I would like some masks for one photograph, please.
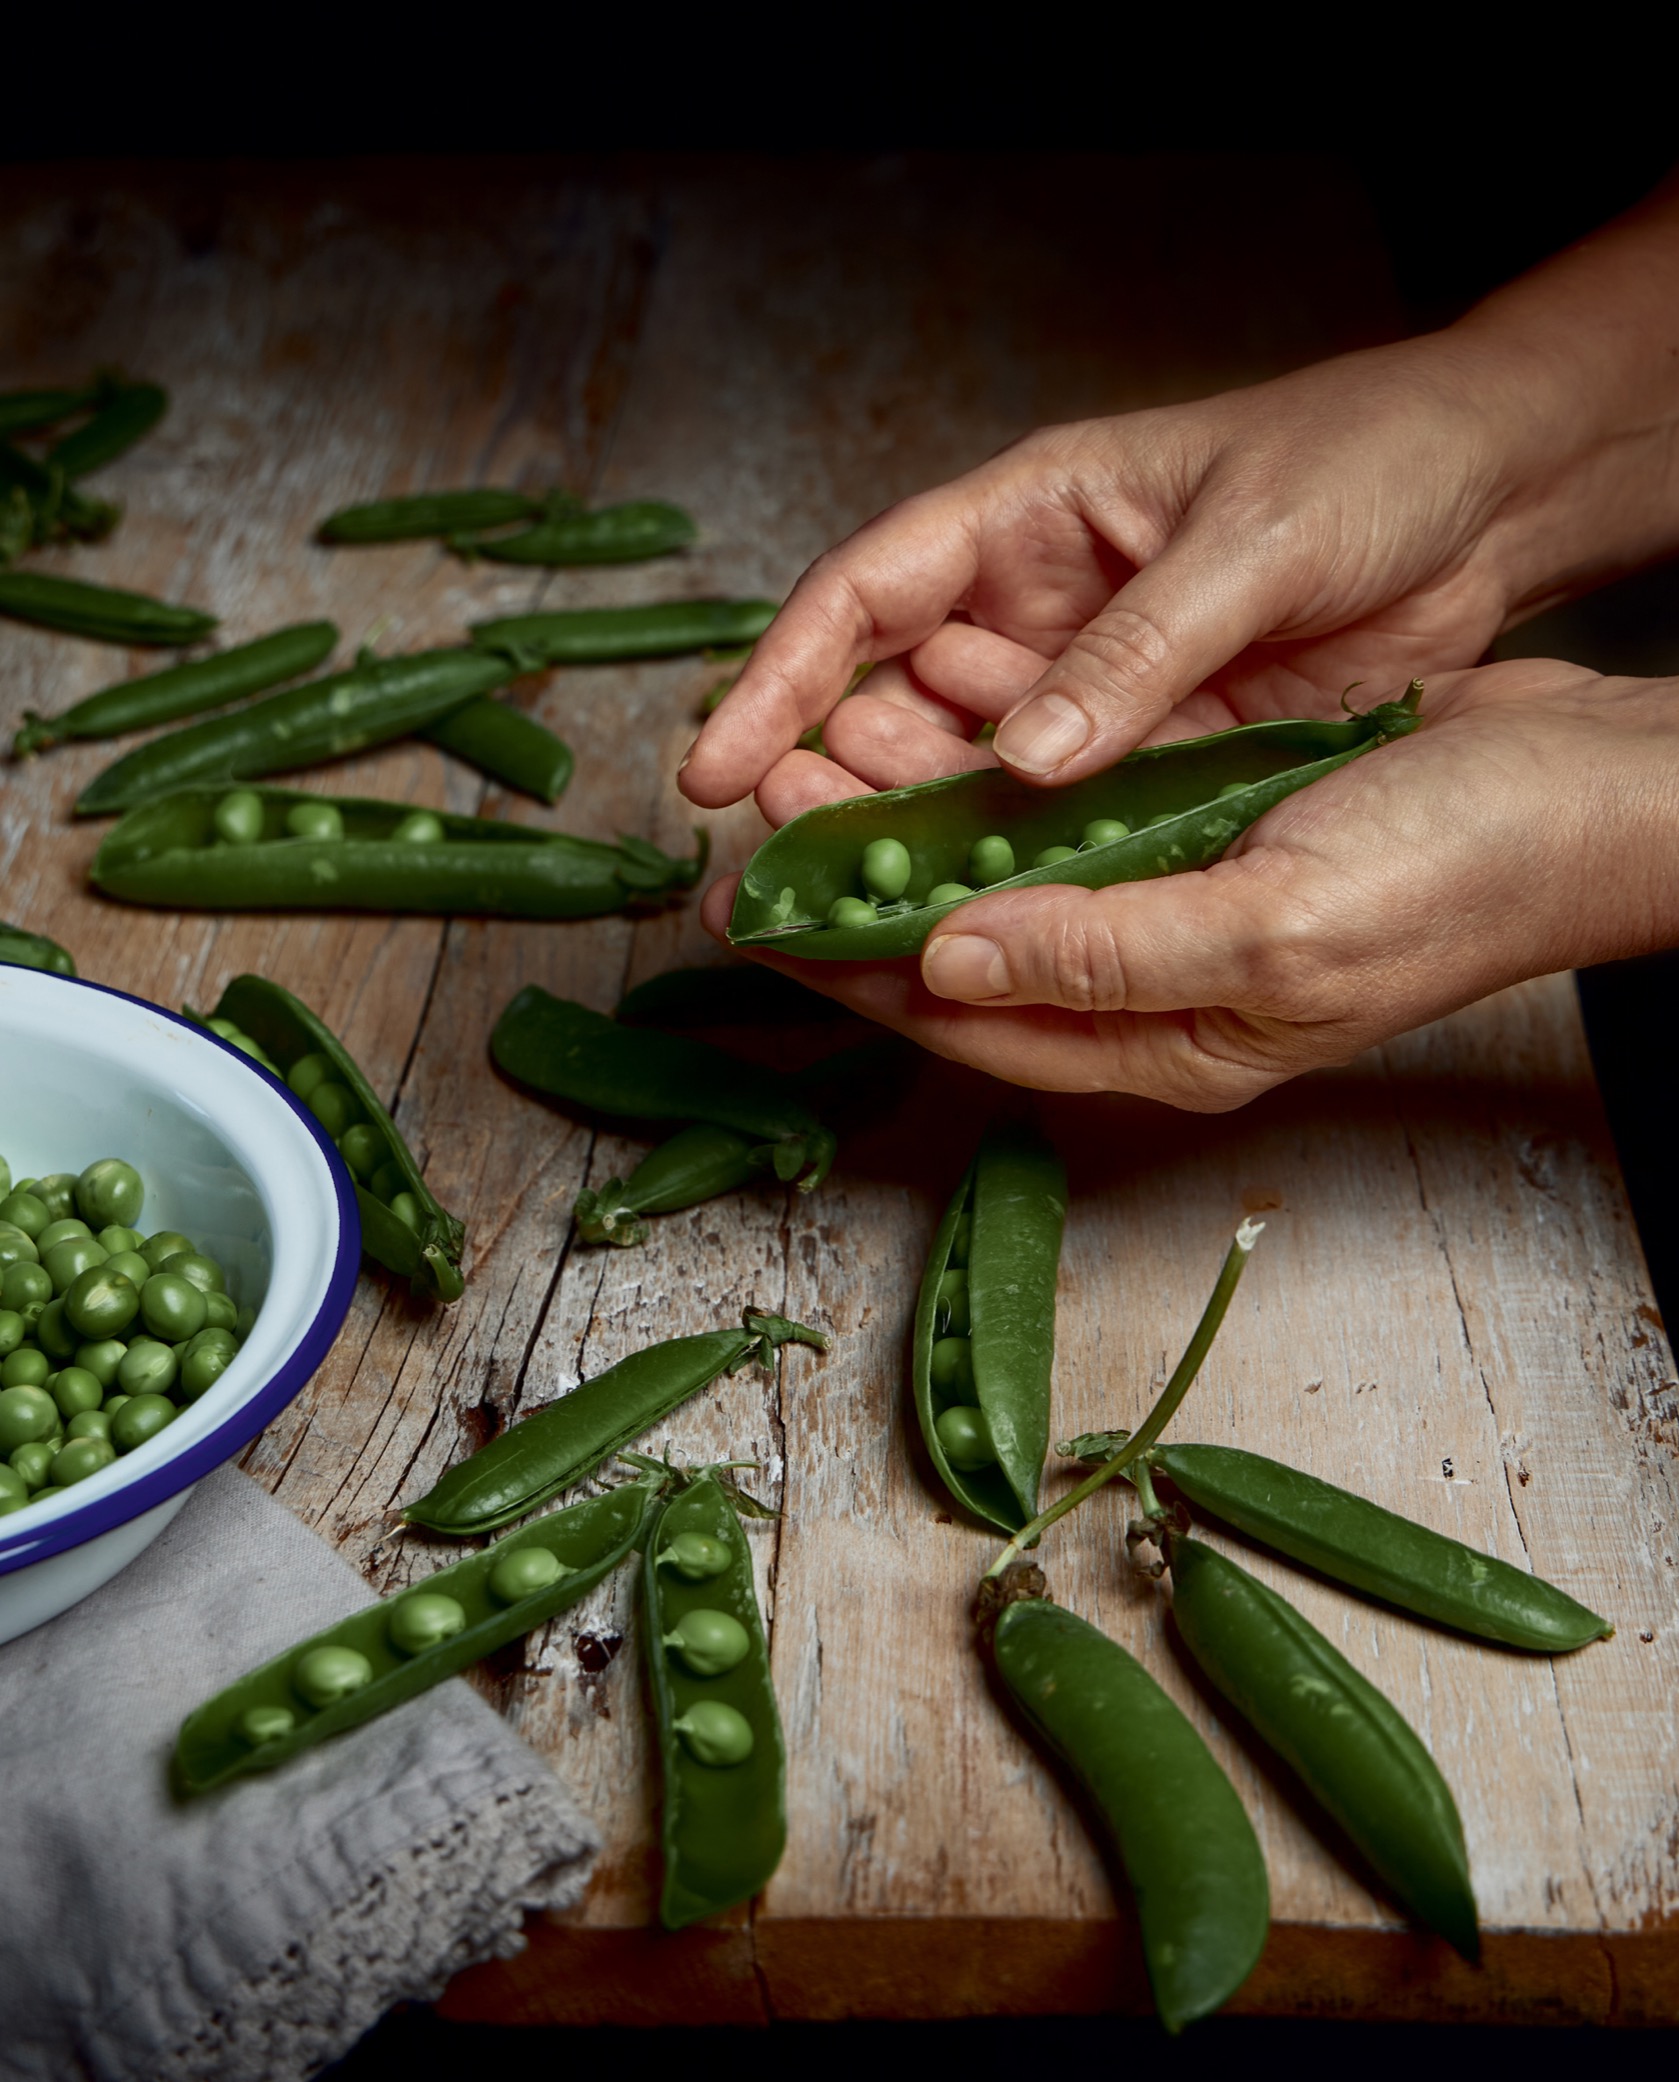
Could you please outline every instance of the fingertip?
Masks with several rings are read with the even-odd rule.
[[[728,924],[741,877],[739,873],[721,877],[710,885],[703,896],[700,913],[701,922],[707,932],[720,941],[726,941]]]

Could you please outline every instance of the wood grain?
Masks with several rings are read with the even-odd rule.
[[[230,641],[309,614],[393,648],[451,640],[472,617],[529,607],[786,589],[809,558],[890,500],[963,469],[1030,424],[1196,395],[1392,334],[1401,323],[1365,203],[1333,161],[750,159],[18,170],[0,176],[0,382],[56,381],[115,360],[169,383],[173,413],[100,487],[130,509],[111,545],[49,562],[216,607]],[[394,1507],[495,1431],[638,1345],[767,1305],[834,1332],[834,1350],[716,1385],[658,1434],[689,1457],[748,1457],[782,1518],[751,1529],[792,1759],[789,1854],[756,1908],[671,1939],[652,1932],[654,1803],[628,1576],[483,1668],[473,1681],[572,1786],[607,1838],[587,1901],[512,1960],[460,1976],[444,2006],[455,2017],[638,2021],[1120,2010],[1146,2002],[1131,1912],[1076,1803],[988,1692],[966,1611],[990,1543],[945,1510],[905,1429],[904,1342],[922,1253],[995,1089],[931,1061],[905,1068],[812,1199],[762,1189],[661,1221],[639,1252],[574,1248],[567,1222],[575,1191],[631,1164],[639,1146],[531,1101],[488,1069],[484,1040],[506,998],[528,981],[605,1008],[628,982],[712,952],[690,907],[578,925],[167,915],[97,901],[83,882],[98,832],[68,821],[70,800],[108,755],[90,746],[0,771],[0,911],[65,940],[88,975],[169,1003],[206,1003],[241,969],[277,974],[342,1031],[470,1236],[467,1295],[445,1314],[368,1275],[328,1363],[247,1456],[248,1469],[388,1591],[434,1567],[438,1543],[398,1532]],[[1560,1663],[1492,1653],[1370,1608],[1230,1542],[1397,1700],[1435,1751],[1462,1805],[1489,1943],[1478,1975],[1412,1933],[1183,1664],[1156,1588],[1126,1568],[1121,1501],[1107,1498],[1044,1543],[1053,1593],[1141,1652],[1225,1759],[1265,1844],[1278,1921],[1239,2007],[1267,2013],[1648,2021],[1679,2018],[1679,1797],[1669,1728],[1679,1662],[1673,1457],[1679,1397],[1564,979],[1549,978],[1217,1120],[1117,1100],[1046,1103],[1075,1185],[1059,1299],[1056,1434],[1135,1418],[1194,1321],[1233,1223],[1261,1211],[1269,1229],[1178,1433],[1272,1451],[1548,1575],[1618,1621],[1615,1640]],[[677,662],[553,674],[518,691],[574,745],[579,779],[554,812],[501,793],[420,743],[385,748],[311,780],[608,836],[627,828],[679,846],[690,822],[669,781],[709,672]],[[336,504],[386,491],[479,481],[680,499],[701,518],[699,546],[658,566],[543,576],[464,566],[423,545],[327,552],[309,531]],[[7,626],[0,720],[70,702],[125,667],[106,649]],[[708,820],[720,865],[738,864],[762,829],[750,805]]]

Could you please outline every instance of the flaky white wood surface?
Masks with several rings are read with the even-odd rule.
[[[1391,333],[1399,322],[1364,205],[1331,162],[829,162],[11,171],[0,183],[0,383],[65,380],[111,359],[169,383],[171,417],[108,481],[129,515],[111,545],[54,562],[215,607],[231,640],[316,613],[391,647],[452,640],[470,617],[524,607],[786,589],[808,558],[891,499],[956,471],[1034,422],[1194,395]],[[248,1455],[249,1470],[387,1590],[427,1573],[438,1549],[396,1531],[392,1507],[498,1428],[639,1345],[767,1304],[834,1331],[833,1353],[718,1385],[660,1433],[687,1456],[754,1458],[783,1519],[753,1531],[792,1763],[789,1853],[756,1913],[659,1960],[721,2015],[1100,2003],[1106,1945],[1125,1980],[1124,1908],[1069,1796],[987,1696],[965,1610],[990,1543],[945,1512],[905,1434],[904,1342],[922,1250],[992,1094],[982,1081],[923,1063],[813,1199],[756,1191],[658,1222],[643,1251],[582,1251],[566,1242],[575,1191],[633,1163],[637,1148],[520,1097],[490,1072],[483,1044],[498,1009],[527,980],[608,1007],[626,983],[709,951],[692,909],[577,925],[167,915],[99,902],[81,884],[98,832],[67,822],[68,802],[106,755],[95,746],[0,770],[0,913],[59,935],[91,976],[169,1003],[207,1004],[242,969],[278,975],[343,1032],[471,1237],[467,1293],[446,1315],[367,1275],[329,1362]],[[1177,1435],[1234,1441],[1293,1460],[1558,1580],[1618,1622],[1617,1638],[1563,1663],[1494,1654],[1356,1603],[1284,1566],[1250,1556],[1413,1718],[1458,1793],[1488,1928],[1575,1941],[1559,2014],[1609,2014],[1621,1996],[1578,1964],[1613,1932],[1657,1939],[1661,1989],[1679,1919],[1673,1378],[1564,979],[1544,980],[1221,1120],[1115,1101],[1046,1105],[1074,1172],[1059,1314],[1055,1433],[1134,1420],[1193,1322],[1234,1221],[1263,1210],[1269,1231]],[[1339,1953],[1274,1945],[1260,2006],[1390,2011],[1419,1974],[1455,2014],[1540,2014],[1546,1966],[1453,1981],[1292,1804],[1278,1776],[1188,1675],[1162,1624],[1162,1595],[1126,1571],[1116,1497],[1044,1543],[1053,1593],[1139,1650],[1224,1756],[1265,1842],[1279,1925],[1346,1940]],[[461,2014],[622,2015],[617,1984],[561,1991],[590,1940],[647,1923],[657,1871],[629,1576],[480,1673],[480,1687],[579,1793],[609,1846],[584,1909],[509,1981],[480,1980]],[[521,690],[575,747],[579,776],[554,813],[497,792],[424,745],[388,747],[318,782],[678,846],[690,822],[668,779],[711,673],[680,662],[558,674]],[[308,538],[333,505],[385,491],[480,480],[681,499],[705,535],[679,562],[542,577],[465,567],[422,545],[328,553]],[[1047,1981],[862,1986],[868,1933],[915,1961],[914,1934],[996,1928],[1051,1928],[1057,1958],[1095,1932],[1095,1995]],[[0,720],[64,705],[125,668],[103,647],[0,627]],[[739,862],[762,828],[750,805],[707,821],[722,865]]]

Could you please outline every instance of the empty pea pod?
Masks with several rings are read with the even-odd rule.
[[[587,512],[573,508],[546,515],[529,528],[515,533],[484,536],[468,533],[451,535],[450,547],[462,556],[513,564],[555,567],[635,562],[681,550],[698,538],[691,516],[671,503],[640,500]]]
[[[0,920],[0,964],[28,968],[73,977],[77,972],[74,960],[67,950],[50,938]]]
[[[1289,1764],[1408,1908],[1471,1961],[1479,1955],[1479,1930],[1460,1818],[1448,1786],[1425,1747],[1398,1710],[1283,1598],[1200,1540],[1173,1534],[1165,1539],[1178,1631],[1202,1670],[1271,1747]]]
[[[543,502],[515,490],[487,487],[413,494],[343,508],[320,523],[317,538],[328,544],[366,544],[449,536],[459,531],[502,526],[536,518],[543,510]]]
[[[113,462],[152,430],[164,416],[169,404],[167,392],[156,384],[118,380],[111,381],[87,421],[61,438],[45,456],[47,466],[60,470],[67,481],[73,481]]]
[[[467,702],[427,727],[419,734],[495,779],[551,805],[561,797],[572,776],[575,761],[569,747],[537,719],[507,703],[484,696]]]
[[[812,959],[879,960],[914,954],[937,921],[978,893],[1059,883],[1094,888],[1206,867],[1221,857],[1238,835],[1278,801],[1416,726],[1422,683],[1414,681],[1404,698],[1341,721],[1276,721],[1141,750],[1082,782],[1054,791],[1027,787],[996,767],[818,806],[791,820],[759,847],[741,877],[728,930],[731,943]],[[876,908],[865,889],[863,862],[882,837],[896,839],[908,850],[912,867],[899,899]],[[1123,825],[1127,834],[1018,871],[1015,864],[1058,848],[1101,818]]]
[[[127,591],[36,571],[0,571],[0,614],[62,632],[127,646],[184,646],[200,641],[217,627],[216,618],[199,610]]]
[[[1048,1442],[1057,1268],[1066,1204],[1065,1172],[1055,1152],[1032,1130],[1002,1123],[988,1130],[937,1231],[921,1284],[913,1336],[911,1384],[923,1438],[945,1487],[972,1514],[1004,1532],[1016,1531],[1033,1516]],[[963,1273],[958,1314],[955,1276]]]
[[[741,1327],[673,1339],[631,1354],[518,1423],[445,1474],[430,1492],[403,1508],[404,1519],[456,1537],[492,1531],[519,1518],[579,1480],[709,1383],[751,1361],[768,1368],[782,1343],[795,1342],[826,1349],[824,1335],[779,1316],[746,1311]]]
[[[642,1538],[657,1486],[637,1481],[576,1504],[433,1574],[413,1590],[371,1605],[243,1676],[193,1712],[180,1729],[172,1764],[178,1792],[200,1794],[242,1773],[270,1769],[307,1747],[377,1717],[544,1622],[578,1599],[628,1557]],[[458,1629],[439,1628],[436,1604],[422,1625],[406,1625],[408,1599],[451,1601],[462,1617]]]
[[[665,656],[754,642],[779,612],[776,603],[761,600],[705,599],[620,608],[588,608],[526,614],[472,625],[472,642],[485,651],[505,655],[522,671],[564,663],[598,663]]]
[[[661,1922],[672,1931],[753,1896],[766,1884],[779,1862],[786,1836],[784,1742],[771,1679],[768,1648],[753,1581],[752,1558],[733,1505],[713,1472],[702,1472],[664,1503],[645,1543],[643,1569],[646,1651],[663,1773]],[[695,1542],[708,1543],[708,1572],[697,1580],[666,1558]],[[690,1629],[698,1641],[729,1650],[709,1657],[688,1646]],[[736,1632],[745,1636],[745,1654],[736,1654]]]
[[[1158,1446],[1149,1457],[1150,1467],[1169,1478],[1187,1499],[1250,1537],[1351,1587],[1415,1614],[1506,1645],[1547,1653],[1565,1653],[1612,1634],[1613,1626],[1549,1582],[1300,1470],[1237,1448],[1190,1444]]]
[[[583,1189],[574,1204],[573,1219],[584,1242],[633,1247],[645,1242],[649,1232],[643,1216],[681,1210],[711,1200],[761,1177],[769,1165],[764,1146],[758,1138],[707,1122],[695,1122],[652,1150],[626,1179],[610,1179],[598,1189]]]
[[[692,886],[705,865],[704,838],[690,858],[671,857],[646,840],[627,834],[615,845],[493,820],[438,813],[436,842],[417,845],[398,835],[412,814],[409,804],[261,787],[245,790],[262,804],[261,834],[252,844],[217,846],[214,815],[226,788],[202,785],[178,790],[128,811],[101,843],[89,873],[98,888],[125,900],[175,908],[221,910],[329,910],[560,919],[592,917],[655,901]],[[296,837],[286,823],[295,806],[327,802],[339,812],[341,838]]]
[[[1269,1893],[1263,1857],[1244,1808],[1226,1775],[1186,1716],[1130,1654],[1091,1625],[1039,1596],[1015,1596],[996,1618],[991,1650],[998,1673],[1026,1716],[1087,1787],[1112,1834],[1135,1895],[1148,1976],[1162,2023],[1172,2033],[1217,2009],[1236,1992],[1259,1959],[1268,1931]],[[1026,1570],[1019,1579],[1023,1587],[1042,1584],[1037,1570]]]

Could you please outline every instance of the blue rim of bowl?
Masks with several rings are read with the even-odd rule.
[[[0,1529],[0,1577],[78,1546],[134,1519],[205,1477],[261,1432],[303,1389],[335,1342],[353,1295],[361,1251],[359,1214],[347,1165],[323,1127],[285,1083],[203,1025],[142,998],[88,980],[53,975],[52,984],[95,991],[134,1004],[181,1027],[232,1056],[281,1095],[324,1154],[337,1198],[339,1225],[337,1252],[323,1299],[293,1347],[261,1388],[200,1440],[134,1482],[71,1510],[34,1535],[23,1526],[10,1536]]]

